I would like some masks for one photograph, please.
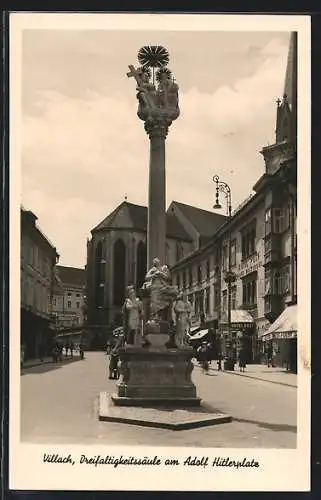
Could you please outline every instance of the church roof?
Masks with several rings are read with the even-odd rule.
[[[81,286],[85,285],[86,278],[85,277],[85,269],[66,266],[60,266],[56,265],[57,274],[58,278],[62,284],[68,284],[77,286]]]
[[[217,230],[226,220],[226,216],[212,212],[189,205],[185,204],[175,201],[171,202],[176,205],[179,209],[196,229],[204,243],[214,234]]]
[[[134,204],[124,201],[90,232],[92,233],[109,229],[130,229],[143,232],[147,232],[147,216],[148,212],[147,207]],[[175,215],[173,214],[166,213],[166,234],[168,238],[181,239],[185,241],[191,241],[190,237]]]

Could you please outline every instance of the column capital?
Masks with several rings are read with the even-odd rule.
[[[144,126],[145,130],[149,137],[151,139],[155,137],[158,137],[166,139],[168,132],[169,127],[171,123],[166,120],[146,120]]]

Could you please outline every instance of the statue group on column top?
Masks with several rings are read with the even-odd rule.
[[[129,77],[134,77],[137,83],[137,92],[136,96],[139,103],[137,114],[140,119],[146,122],[150,121],[151,122],[159,120],[164,121],[168,125],[179,116],[179,99],[178,92],[179,88],[177,84],[165,71],[161,73],[160,81],[157,86],[151,81],[148,71],[143,68],[136,69],[131,65],[129,66],[130,72],[126,74]]]

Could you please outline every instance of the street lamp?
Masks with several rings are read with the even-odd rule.
[[[231,224],[232,212],[231,191],[230,186],[226,183],[220,180],[218,175],[213,176],[213,181],[216,185],[215,192],[215,205],[212,207],[215,209],[221,209],[222,207],[219,199],[220,193],[224,193],[227,201],[227,210],[229,226],[228,237],[228,270],[225,274],[224,278],[227,285],[228,291],[228,316],[227,320],[228,334],[228,342],[229,344],[226,350],[226,358],[224,362],[224,369],[230,371],[234,371],[234,361],[231,346],[232,348],[231,321],[231,295],[232,283],[234,283],[236,279],[236,275],[231,269]]]

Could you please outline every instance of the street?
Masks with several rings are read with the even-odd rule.
[[[102,352],[90,352],[85,354],[85,359],[63,364],[55,364],[49,363],[24,370],[21,379],[21,440],[35,443],[78,444],[109,444],[164,446],[219,447],[229,448],[292,448],[296,447],[297,392],[295,388],[229,374],[211,369],[208,375],[203,374],[198,366],[194,368],[193,379],[203,403],[232,416],[234,420],[230,423],[190,430],[175,431],[142,427],[116,423],[98,422],[98,399],[100,391],[115,392],[116,381],[109,380],[107,375],[108,357]]]

